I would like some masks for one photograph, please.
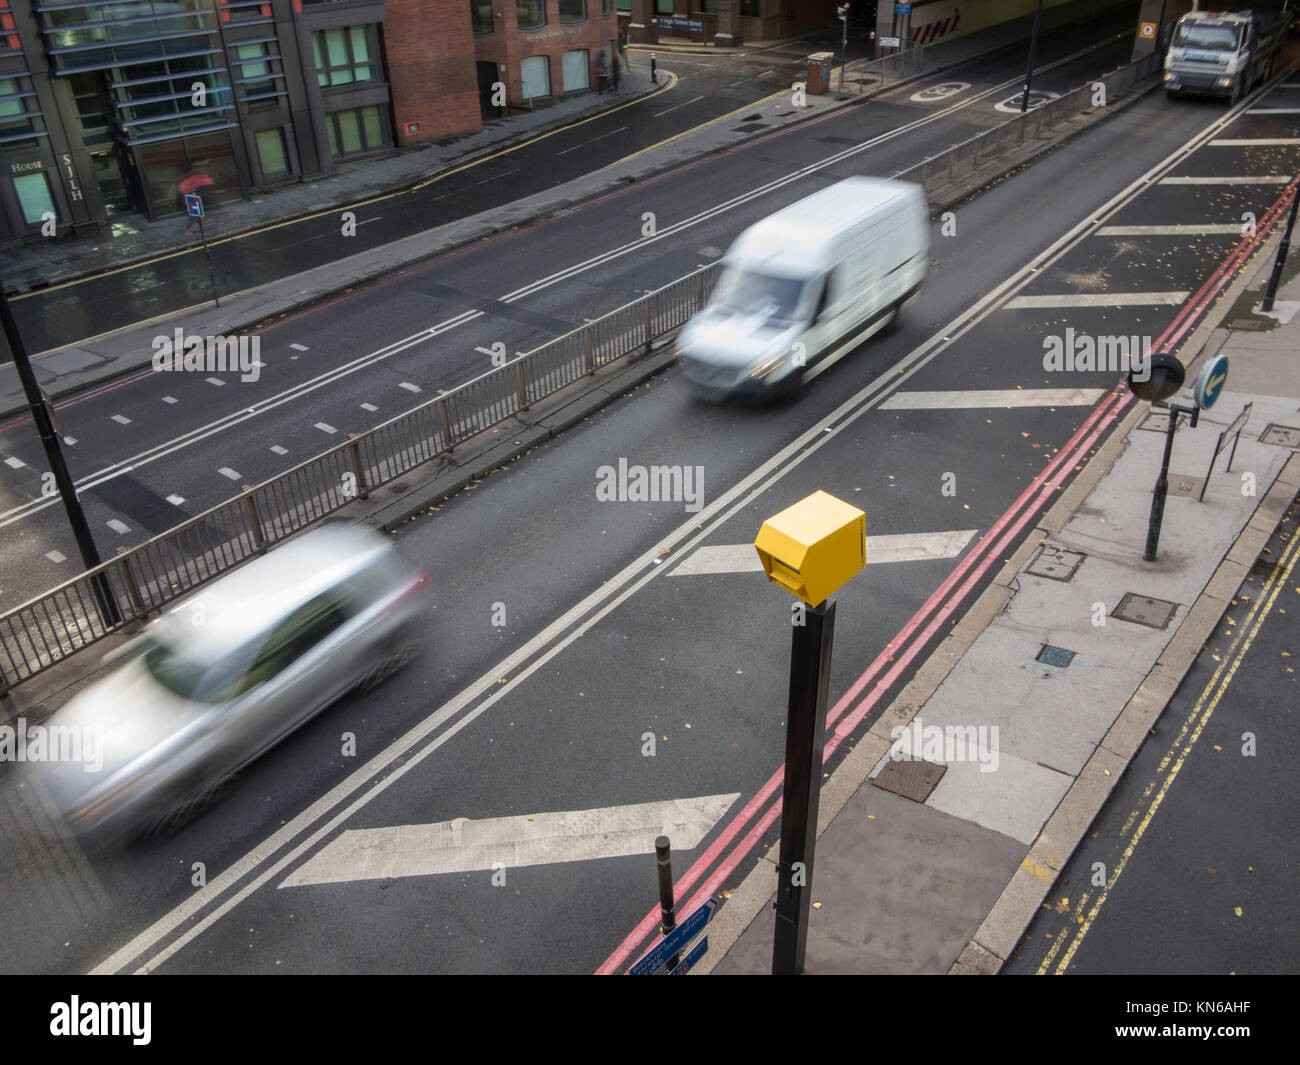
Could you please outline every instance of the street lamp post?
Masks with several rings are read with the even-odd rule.
[[[1025,86],[1020,109],[1022,114],[1027,112],[1032,79],[1032,74],[1038,40],[1042,6],[1042,0],[1038,0],[1031,35],[1030,47],[1025,80]]]

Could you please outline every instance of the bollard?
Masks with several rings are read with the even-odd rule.
[[[671,866],[670,841],[667,836],[658,836],[655,843],[661,914],[661,936],[666,937],[676,928],[675,907]],[[670,973],[680,962],[680,955],[675,955],[667,962],[667,969]]]
[[[650,77],[652,82],[657,82],[656,63],[656,57],[653,51],[650,55]]]

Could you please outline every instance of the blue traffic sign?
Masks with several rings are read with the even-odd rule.
[[[909,4],[895,3],[895,12],[899,14],[909,14],[912,6]]]
[[[188,215],[198,218],[205,218],[203,203],[201,197],[197,194],[185,194],[185,204]]]
[[[699,942],[669,975],[686,975],[703,956],[708,950],[708,937],[704,936]]]
[[[1200,407],[1207,409],[1213,406],[1222,392],[1228,376],[1228,357],[1223,355],[1218,355],[1207,362],[1198,375],[1194,390],[1195,400]]]
[[[711,920],[718,907],[718,900],[710,899],[681,922],[669,935],[665,937],[649,952],[629,969],[628,975],[650,975],[655,973]],[[698,960],[693,950],[692,959]]]

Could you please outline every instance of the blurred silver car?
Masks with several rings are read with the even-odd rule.
[[[201,803],[227,779],[351,688],[377,684],[419,651],[418,625],[429,575],[408,564],[382,535],[357,527],[330,525],[299,537],[219,579],[151,624],[143,634],[109,657],[123,662],[114,672],[74,698],[47,722],[97,736],[102,762],[93,773],[85,765],[48,763],[38,769],[66,827],[76,834],[107,838],[127,831],[164,826]]]

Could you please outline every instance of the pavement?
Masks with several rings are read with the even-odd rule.
[[[222,296],[221,305],[201,304],[165,318],[167,332],[177,325],[194,335],[228,335],[341,293],[363,282],[552,214],[593,197],[733,146],[750,138],[733,130],[736,115],[761,112],[764,136],[776,128],[812,119],[901,83],[895,79],[861,93],[810,95],[806,107],[792,107],[788,88],[556,188],[251,289]],[[649,82],[648,48],[632,48],[619,96],[584,95],[488,124],[484,130],[450,143],[342,167],[337,177],[296,185],[220,207],[213,239],[219,241],[390,194],[496,155],[675,84],[669,47],[653,48],[659,59],[659,83]],[[5,251],[4,282],[10,294],[58,284],[197,247],[199,241],[186,235],[190,220],[182,215],[151,223],[133,216],[121,233],[49,240]],[[49,399],[59,399],[149,365],[159,322],[153,319],[40,354],[33,360],[41,387]],[[1027,37],[1033,20],[1028,17],[926,47],[920,69],[900,81],[919,80]],[[1043,12],[1043,30],[1118,6],[1113,0],[1078,0],[1067,13],[1056,7]],[[26,403],[12,364],[0,364],[0,416],[26,410]],[[718,62],[730,62],[736,54],[774,48],[777,44],[716,53]],[[849,63],[851,88],[853,71],[863,63]],[[165,258],[152,269],[166,271]]]
[[[1064,867],[1203,649],[1300,490],[1300,378],[1294,367],[1300,344],[1300,252],[1293,248],[1272,317],[1256,309],[1275,256],[1276,239],[1253,261],[1183,349],[1188,382],[1215,353],[1229,357],[1229,380],[1217,403],[1201,415],[1199,428],[1177,431],[1157,562],[1143,561],[1153,485],[1160,465],[1166,415],[1136,401],[1113,433],[913,679],[822,787],[804,971],[808,974],[993,974],[1012,956]],[[778,847],[771,848],[708,925],[709,949],[696,974],[771,973]],[[1219,435],[1249,403],[1252,407],[1234,456],[1214,454]],[[1052,665],[1039,660],[1048,645],[1065,651]],[[1132,608],[1126,621],[1116,615],[1127,595]],[[1188,387],[1173,402],[1194,406]],[[1211,466],[1203,503],[1196,497]]]

